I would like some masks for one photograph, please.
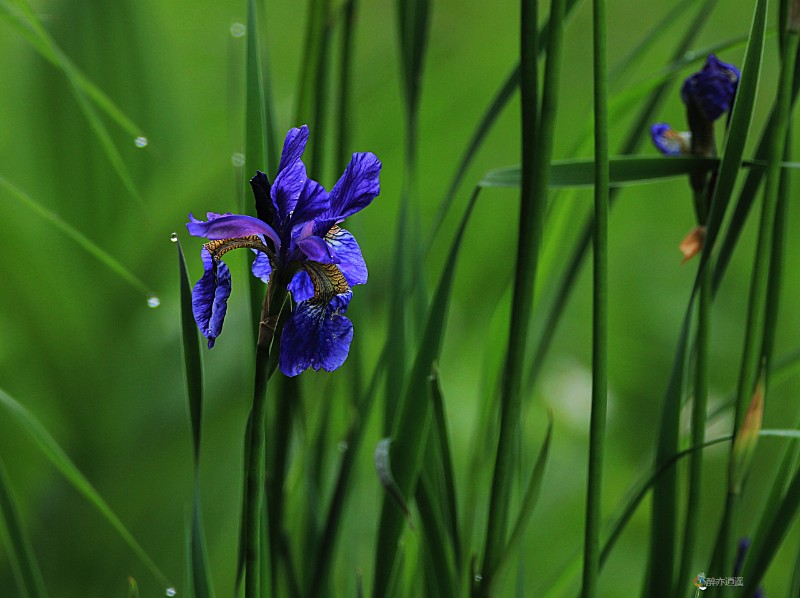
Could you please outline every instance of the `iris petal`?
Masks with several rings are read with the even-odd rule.
[[[215,264],[211,254],[204,248],[201,252],[201,256],[205,269],[204,274],[194,287],[192,293],[192,307],[195,320],[201,332],[208,340],[208,347],[212,348],[222,329],[227,307],[227,301],[231,291],[231,282],[230,273],[225,263],[220,260]]]
[[[292,128],[287,134],[284,143],[281,157],[278,169],[279,173],[297,160],[301,158],[308,140],[309,134],[309,130],[307,124],[299,128]]]
[[[341,366],[347,358],[353,335],[353,326],[351,321],[343,315],[351,298],[351,292],[337,296],[329,303],[321,303],[314,301],[302,301],[296,306],[291,318],[287,321],[283,329],[281,340],[280,369],[286,376],[295,376],[310,367],[317,371],[321,369],[332,371]]]
[[[210,220],[206,222],[195,219],[190,213],[190,221],[186,225],[191,235],[206,238],[210,240],[219,240],[257,235],[264,235],[272,239],[278,249],[280,246],[280,240],[275,230],[266,223],[255,217],[244,215],[226,215],[213,218],[209,215]]]
[[[667,123],[658,123],[651,126],[651,137],[656,148],[664,155],[678,155],[690,153],[690,144],[691,134],[687,132],[682,133],[674,130]]]
[[[271,194],[276,213],[275,225],[282,237],[286,236],[285,230],[307,180],[306,169],[303,161],[297,160],[290,165],[283,169],[276,178],[271,188]]]
[[[268,256],[262,252],[256,251],[256,257],[252,265],[252,271],[253,275],[260,279],[265,283],[269,283],[269,278],[271,274],[272,270],[271,264]]]
[[[299,270],[294,276],[288,286],[289,291],[290,291],[295,302],[300,302],[308,300],[314,297],[315,289],[310,276],[306,270]]]
[[[367,267],[359,246],[352,234],[347,230],[334,226],[325,237],[325,240],[332,249],[339,261],[338,265],[340,269],[345,276],[349,285],[366,284],[368,277]]]
[[[344,172],[330,193],[330,208],[319,219],[316,230],[320,234],[326,233],[332,225],[359,211],[369,205],[374,198],[380,193],[380,183],[379,178],[381,167],[381,163],[373,153],[354,153],[352,158]]]
[[[339,261],[335,253],[332,252],[330,246],[320,237],[312,235],[299,240],[297,244],[303,252],[310,260],[322,263],[338,263]]]

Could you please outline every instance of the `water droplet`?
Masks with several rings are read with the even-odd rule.
[[[347,442],[345,441],[340,441],[337,445],[337,449],[340,453],[344,453],[348,450],[349,446]]]
[[[236,152],[232,155],[231,160],[232,164],[236,167],[240,167],[244,166],[245,158],[244,154]]]
[[[152,308],[156,308],[160,306],[160,300],[158,296],[152,293],[147,296],[147,303],[148,307]]]
[[[171,597],[172,597],[176,596],[177,592],[176,592],[175,588],[169,587],[171,588],[167,588],[165,592],[166,596]]]
[[[233,37],[238,38],[243,37],[246,33],[246,29],[245,25],[239,22],[234,22],[230,27],[230,33]]]
[[[137,148],[143,148],[147,146],[149,142],[147,138],[143,136],[140,136],[135,138],[134,143]]]
[[[482,576],[480,573],[476,573],[474,577],[475,582],[481,582],[482,580]]]
[[[170,236],[170,241],[174,243],[178,241],[178,236],[176,232],[172,232]]]

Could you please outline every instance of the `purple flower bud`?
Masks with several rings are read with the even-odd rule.
[[[701,70],[691,75],[685,80],[681,90],[681,95],[689,110],[697,109],[707,121],[714,121],[731,109],[740,77],[740,71],[733,65],[721,61],[712,53]]]
[[[654,144],[659,151],[665,155],[676,155],[689,154],[691,150],[691,133],[687,132],[679,132],[675,130],[666,123],[657,123],[651,126],[651,137]]]

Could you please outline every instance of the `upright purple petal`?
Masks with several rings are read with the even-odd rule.
[[[264,235],[272,239],[278,249],[280,246],[280,239],[275,231],[269,225],[257,218],[245,215],[228,215],[218,216],[213,218],[209,215],[210,221],[204,222],[196,219],[190,213],[190,221],[186,225],[191,235],[206,238],[210,240],[218,240],[242,237],[253,235]]]
[[[276,218],[274,223],[282,236],[288,236],[288,231],[284,230],[288,223],[307,181],[306,169],[303,161],[297,160],[281,171],[275,180],[271,188],[271,194],[276,213]]]
[[[292,128],[287,134],[284,143],[281,157],[278,169],[278,174],[294,162],[301,158],[308,140],[309,132],[307,125],[303,125],[299,128]]]
[[[338,266],[346,278],[349,285],[366,284],[368,277],[367,267],[359,246],[352,234],[348,231],[335,225],[328,233],[325,238],[326,241],[339,261]]]
[[[302,252],[312,261],[323,263],[338,263],[339,261],[335,253],[333,253],[328,243],[320,237],[312,235],[298,240],[297,244]]]
[[[374,198],[380,193],[380,177],[381,163],[373,153],[354,153],[345,171],[330,193],[330,208],[319,218],[317,230],[318,235],[326,233],[332,225],[359,211],[369,205]]]
[[[328,193],[322,185],[312,179],[306,179],[305,183],[296,204],[293,209],[292,220],[292,230],[297,234],[297,229],[312,221],[329,209],[330,202]]]
[[[281,339],[280,368],[286,376],[295,376],[310,367],[317,371],[321,369],[332,371],[341,366],[347,358],[353,335],[353,326],[351,321],[343,315],[353,294],[349,293],[338,295],[328,304],[311,301],[303,301],[297,304],[291,317],[284,326]]]
[[[231,291],[231,284],[230,273],[225,263],[220,261],[215,265],[211,255],[204,247],[201,256],[205,269],[204,274],[194,287],[192,293],[192,307],[195,320],[201,332],[208,340],[209,349],[213,347],[216,339],[222,331],[223,323],[227,307],[227,301]]]

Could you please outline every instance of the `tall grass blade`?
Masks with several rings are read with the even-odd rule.
[[[26,193],[0,176],[0,186],[6,189],[11,197],[17,200],[19,204],[30,210],[42,219],[52,225],[69,238],[76,243],[90,255],[96,259],[148,299],[153,296],[146,284],[117,260],[71,225],[67,223],[58,215],[44,207]]]
[[[552,413],[548,411],[548,425],[545,437],[522,499],[520,510],[511,531],[508,542],[503,553],[498,560],[496,575],[501,573],[510,560],[515,550],[521,545],[526,529],[538,500],[543,482],[551,444],[553,428],[553,420]]]
[[[211,579],[200,502],[199,484],[203,397],[203,369],[197,327],[193,318],[191,288],[181,243],[176,239],[180,280],[181,320],[183,362],[193,443],[194,467],[194,478],[191,537],[191,566],[193,591],[197,598],[213,598],[213,586]]]
[[[683,387],[683,372],[692,306],[704,270],[707,266],[729,202],[742,161],[745,144],[749,131],[760,74],[766,26],[766,0],[757,0],[741,77],[730,119],[730,124],[713,193],[704,246],[683,327],[665,398],[656,458],[657,465],[666,461],[678,450],[679,416]],[[674,583],[675,569],[677,519],[677,476],[672,471],[654,487],[648,582],[648,594],[655,597],[668,595]]]
[[[152,559],[136,540],[113,511],[85,477],[78,469],[35,416],[21,404],[5,392],[0,389],[0,404],[25,433],[29,436],[36,446],[64,477],[112,526],[140,560],[158,580],[166,585],[171,585]]]
[[[438,357],[443,337],[456,265],[465,229],[480,190],[476,188],[468,204],[459,228],[455,236],[441,277],[428,313],[428,319],[414,364],[406,385],[403,399],[398,406],[396,422],[393,433],[391,450],[393,474],[402,495],[408,497],[413,496],[421,465],[427,435],[422,433],[430,416],[427,386],[431,365]],[[373,596],[377,598],[385,596],[397,556],[399,538],[402,531],[403,521],[402,513],[389,497],[385,497],[382,505],[375,558]]]
[[[594,128],[595,151],[594,180],[594,229],[592,368],[592,403],[590,421],[589,456],[585,533],[584,564],[582,595],[586,598],[596,596],[599,577],[602,478],[607,406],[608,366],[608,230],[609,174],[608,137],[608,86],[606,20],[606,0],[594,0],[593,21],[594,61]]]
[[[92,103],[87,98],[87,93],[93,93],[95,99],[99,101],[102,107],[125,128],[134,130],[136,137],[140,136],[139,129],[132,123],[100,92],[92,92],[87,81],[70,62],[48,34],[34,12],[25,0],[16,0],[16,9],[3,0],[0,4],[12,22],[17,25],[16,29],[44,56],[64,73],[71,87],[75,100],[97,138],[109,161],[127,190],[134,197],[141,208],[146,211],[146,206],[111,136]]]
[[[18,504],[11,487],[2,459],[0,459],[0,531],[6,531],[3,535],[6,541],[9,559],[17,581],[17,586],[20,593],[24,598],[43,598],[47,596],[45,584],[31,543],[19,513]]]
[[[521,82],[522,178],[520,196],[520,212],[511,318],[500,402],[500,427],[493,478],[482,570],[483,581],[478,595],[485,595],[507,541],[506,536],[516,460],[515,455],[521,408],[521,386],[524,373],[527,333],[530,320],[543,222],[547,202],[548,176],[553,144],[553,130],[555,125],[563,33],[564,0],[553,0],[550,11],[550,25],[541,106],[537,111],[538,87],[537,75],[538,41],[536,2],[523,0],[521,4],[520,50]]]

